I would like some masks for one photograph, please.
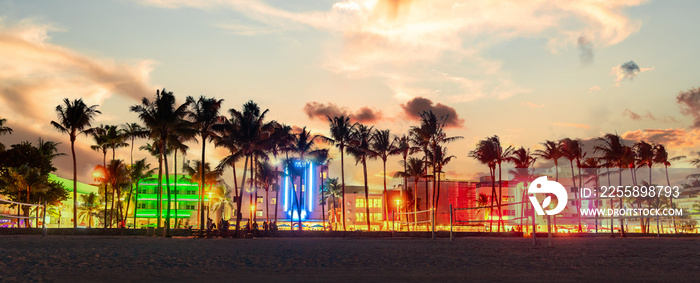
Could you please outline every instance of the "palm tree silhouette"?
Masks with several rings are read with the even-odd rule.
[[[332,199],[331,203],[333,204],[332,217],[329,216],[329,222],[337,224],[337,202],[338,198],[342,198],[342,187],[339,182],[338,177],[334,178],[327,178],[324,184],[324,198],[323,202],[326,203],[328,198]],[[330,225],[331,229],[334,226]],[[331,211],[330,207],[328,211]]]
[[[81,200],[82,204],[80,205],[79,218],[81,222],[87,220],[87,227],[90,228],[93,226],[93,216],[99,216],[99,206],[98,197],[95,193],[91,193],[87,195],[81,195]]]
[[[158,138],[160,142],[160,155],[162,155],[164,166],[159,166],[162,173],[164,167],[167,196],[168,202],[165,232],[166,237],[170,237],[170,225],[171,193],[169,179],[169,174],[167,153],[169,135],[174,134],[189,126],[184,119],[188,113],[187,108],[191,102],[187,101],[177,107],[174,94],[163,89],[162,91],[157,91],[153,101],[143,97],[140,105],[135,105],[130,108],[131,111],[138,113],[139,118],[150,131],[153,139]],[[161,227],[162,214],[160,208],[157,213],[158,217],[157,227]],[[159,195],[162,194],[162,181],[159,177],[159,186],[160,190]]]
[[[147,163],[145,157],[144,159],[138,160],[130,167],[130,177],[132,184],[127,200],[130,200],[134,194],[134,209],[133,218],[134,228],[137,228],[136,216],[138,208],[138,198],[140,182],[150,177],[155,174],[155,168],[151,169],[151,165]],[[127,214],[129,209],[129,204],[127,201]],[[132,193],[135,192],[135,194]],[[125,216],[126,219],[126,213]]]
[[[377,157],[382,160],[383,166],[383,179],[384,205],[384,221],[388,215],[388,201],[387,196],[386,173],[386,164],[387,160],[390,155],[394,155],[399,153],[396,149],[396,140],[391,138],[390,130],[375,130],[372,134],[370,141],[370,145],[371,153]]]
[[[10,134],[14,131],[9,127],[5,126],[5,125],[7,121],[5,118],[1,118],[3,119],[0,119],[0,135]],[[0,152],[2,152],[6,149],[5,148],[4,144],[0,143]]]
[[[417,222],[417,215],[415,214],[418,210],[417,191],[418,182],[419,182],[421,178],[426,178],[427,176],[424,171],[424,161],[421,159],[412,157],[407,160],[407,162],[401,161],[401,165],[405,168],[404,171],[399,171],[395,173],[394,177],[408,179],[412,179],[414,183],[413,192],[413,205],[414,203],[413,212],[413,222]]]
[[[207,98],[201,95],[196,101],[192,96],[187,97],[187,102],[192,105],[191,110],[187,114],[194,124],[194,128],[198,130],[202,145],[201,159],[202,163],[206,163],[205,157],[207,140],[213,141],[216,134],[214,129],[226,119],[218,113],[221,107],[222,99],[218,100],[214,98]],[[199,210],[203,212],[204,206],[203,198],[204,182],[204,173],[200,172],[201,179],[200,182],[200,201]],[[204,230],[204,217],[203,213],[200,213],[200,230]]]
[[[558,161],[563,155],[560,148],[559,143],[555,141],[546,140],[545,142],[541,143],[544,147],[544,149],[536,150],[533,154],[546,160],[550,160],[554,162],[555,168],[555,181],[559,182],[558,181]]]
[[[456,159],[456,156],[447,154],[447,147],[438,147],[434,152],[433,156],[434,160],[431,158],[430,162],[433,162],[436,166],[435,170],[437,174],[437,192],[434,198],[434,202],[433,206],[437,212],[438,207],[440,192],[441,177],[440,175],[446,173],[442,170],[445,165],[447,165],[452,159]]]
[[[255,157],[265,155],[264,149],[264,145],[277,124],[276,122],[265,122],[265,115],[270,110],[261,111],[259,106],[254,101],[249,101],[243,105],[243,111],[232,109],[228,110],[231,116],[231,124],[235,125],[235,131],[231,132],[235,141],[234,145],[240,152],[245,157],[243,174],[241,184],[240,200],[242,200],[242,196],[245,191],[245,184],[248,183],[252,186],[252,182],[246,181],[246,176],[249,167],[251,170],[251,175],[254,173],[253,168]],[[236,234],[239,231],[242,214],[240,213],[242,201],[238,201],[237,204]],[[253,192],[251,189],[251,203]],[[250,160],[250,167],[248,166]]]
[[[629,148],[623,144],[621,137],[616,134],[612,134],[608,133],[596,140],[601,143],[593,148],[595,153],[601,152],[601,158],[606,161],[607,164],[618,167],[619,171],[619,185],[622,186],[622,170],[626,164],[623,160]],[[625,236],[624,226],[622,218],[620,218],[620,230],[623,237]],[[619,200],[620,208],[623,205],[621,197]],[[611,208],[613,205],[613,200],[611,197]],[[613,233],[612,228],[610,233]]]
[[[265,197],[266,205],[265,203],[266,219],[267,223],[270,223],[269,212],[269,191],[277,181],[281,175],[269,162],[270,161],[264,160],[266,161],[259,161],[256,167],[255,182],[258,186],[263,188],[266,194]]]
[[[420,148],[413,146],[411,143],[410,137],[405,134],[401,136],[394,136],[395,144],[395,153],[401,155],[403,163],[402,162],[404,172],[406,172],[406,167],[407,161],[407,157],[417,152]],[[405,176],[403,179],[403,184],[401,192],[400,198],[403,199],[403,194],[406,189],[407,191],[407,179]],[[407,213],[408,211],[408,206],[405,206]]]
[[[572,181],[573,187],[577,187],[574,192],[576,200],[575,203],[576,203],[578,223],[578,232],[581,233],[582,231],[582,227],[580,211],[580,207],[579,192],[582,185],[581,182],[581,159],[586,157],[583,151],[581,142],[582,141],[568,138],[565,138],[560,141],[560,147],[562,155],[570,161],[571,170],[572,174]],[[579,173],[579,186],[576,185],[576,175],[574,171],[574,167],[573,162],[576,161]]]
[[[670,166],[672,162],[678,161],[687,157],[685,156],[677,156],[670,159],[668,153],[663,145],[657,144],[654,148],[654,153],[653,162],[659,164],[663,164],[665,168],[665,174],[668,186],[671,187],[668,171],[668,166]],[[672,216],[673,225],[674,229],[674,233],[677,233],[676,219],[675,216]],[[673,198],[670,198],[670,204],[672,208],[676,208],[673,203]]]
[[[368,158],[372,159],[376,156],[370,148],[370,144],[373,127],[368,127],[359,123],[352,135],[351,146],[347,148],[349,154],[355,157],[356,163],[357,164],[361,163],[363,167],[365,203],[367,230],[371,232],[369,207],[368,194],[367,161]]]
[[[514,174],[514,180],[525,183],[524,189],[528,187],[527,183],[532,180],[532,175],[529,168],[534,164],[537,158],[530,154],[530,150],[525,148],[521,146],[519,149],[512,151],[510,155],[506,159],[506,161],[514,164],[516,170],[510,170],[510,174]],[[521,205],[520,228],[522,232],[522,224],[525,213],[524,205]],[[521,200],[525,201],[525,189],[521,193]]]
[[[344,163],[344,154],[347,146],[349,146],[352,139],[352,134],[357,126],[357,124],[350,124],[350,117],[341,115],[342,116],[336,116],[332,118],[329,116],[325,116],[328,118],[330,125],[330,134],[328,137],[324,137],[325,140],[338,148],[341,155],[341,176],[342,198],[344,201],[345,192]],[[346,229],[345,201],[342,202],[342,225],[344,232]]]
[[[58,116],[58,121],[52,121],[51,123],[59,132],[68,134],[70,139],[71,147],[71,151],[73,162],[73,218],[74,220],[73,225],[77,229],[77,162],[75,154],[75,140],[80,133],[85,134],[87,130],[91,127],[91,123],[94,119],[96,115],[102,113],[97,109],[98,105],[87,106],[80,98],[72,101],[66,98],[63,101],[64,105],[58,105],[55,110]]]
[[[487,138],[479,141],[475,149],[469,153],[469,157],[471,157],[475,159],[481,163],[488,166],[491,182],[492,191],[491,196],[491,204],[489,210],[489,231],[492,231],[493,217],[494,199],[499,203],[498,196],[495,189],[495,178],[496,156],[498,155],[496,146],[491,138]],[[500,231],[500,221],[499,223],[499,233]]]

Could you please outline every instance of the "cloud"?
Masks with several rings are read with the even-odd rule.
[[[594,92],[600,91],[602,88],[598,86],[592,86],[588,91],[589,93]]]
[[[148,60],[120,63],[110,59],[98,58],[84,55],[64,47],[50,43],[49,32],[58,30],[53,25],[38,23],[32,20],[23,20],[13,25],[8,25],[0,18],[0,54],[3,59],[0,62],[0,111],[3,115],[12,116],[16,121],[33,122],[34,120],[47,121],[55,117],[53,109],[64,98],[83,98],[89,104],[100,104],[108,98],[116,94],[136,100],[151,94],[154,87],[149,85],[150,75],[154,62]]]
[[[681,113],[684,115],[693,117],[693,124],[690,126],[693,128],[700,128],[700,87],[698,88],[692,88],[687,91],[679,93],[676,98],[679,105],[681,109]]]
[[[626,132],[621,135],[622,138],[627,140],[644,141],[663,144],[664,146],[676,148],[694,148],[700,145],[700,130],[696,129],[687,130],[683,128],[670,128],[668,129],[649,129],[630,131]]]
[[[579,46],[579,52],[584,63],[593,59],[593,46],[600,48],[617,44],[639,30],[642,22],[629,18],[624,12],[625,8],[642,5],[646,0],[622,0],[600,1],[577,0],[569,1],[548,0],[536,1],[505,0],[501,1],[467,1],[457,2],[450,0],[351,0],[333,1],[329,8],[319,10],[291,11],[275,7],[258,0],[138,0],[141,5],[169,8],[187,7],[208,10],[226,8],[278,30],[302,29],[308,27],[329,33],[332,39],[341,39],[339,43],[326,43],[326,58],[324,66],[331,71],[345,74],[352,78],[363,77],[381,78],[397,97],[425,97],[424,91],[436,93],[453,101],[467,101],[490,97],[501,99],[529,91],[517,85],[501,67],[503,63],[485,54],[490,47],[521,38],[545,38],[553,53],[571,46]],[[243,33],[257,33],[244,28]],[[461,62],[461,67],[455,67],[453,62]],[[447,72],[460,75],[441,76]]]
[[[78,52],[51,42],[50,33],[60,31],[56,26],[28,19],[10,22],[0,17],[0,71],[0,111],[2,118],[8,118],[8,124],[15,132],[11,135],[3,136],[3,141],[7,146],[23,141],[36,142],[37,137],[62,143],[59,147],[61,152],[70,153],[68,138],[53,129],[49,122],[56,119],[55,107],[62,103],[63,98],[75,99],[82,97],[87,105],[107,103],[111,97],[120,96],[136,100],[144,96],[151,96],[155,87],[150,85],[150,73],[155,62],[147,60],[120,62],[111,59],[85,55]],[[78,158],[78,173],[81,182],[92,182],[91,171],[96,163],[101,163],[101,158],[89,148],[91,140],[82,135],[76,142],[76,150]],[[56,160],[59,175],[66,177],[72,172],[71,157],[61,157]],[[102,115],[97,118],[104,121],[106,115]]]
[[[586,64],[590,64],[593,60],[594,56],[593,49],[593,45],[591,41],[587,38],[584,36],[582,36],[578,38],[577,43],[580,58],[582,63]]]
[[[455,127],[460,128],[464,126],[464,119],[460,118],[455,109],[449,106],[440,103],[434,104],[431,100],[421,97],[417,97],[412,99],[405,104],[401,105],[405,115],[411,119],[416,120],[420,120],[420,114],[424,111],[431,111],[439,117],[443,116],[447,116],[446,125],[448,127]]]
[[[649,68],[640,68],[634,61],[630,61],[614,67],[613,67],[610,74],[616,77],[616,82],[615,86],[619,87],[622,81],[627,80],[631,81],[639,74],[643,72],[653,70],[655,67]]]
[[[567,127],[577,128],[584,129],[589,129],[590,127],[590,125],[586,124],[566,123],[554,122],[550,124],[553,125]]]
[[[354,112],[346,108],[342,108],[332,102],[327,104],[316,102],[309,102],[304,106],[304,111],[310,119],[319,119],[324,121],[327,120],[326,116],[334,117],[343,115],[347,116],[349,115],[352,121],[363,123],[373,123],[381,120],[383,116],[382,112],[368,107],[362,107]]]
[[[532,108],[541,108],[545,107],[545,104],[536,104],[532,102],[528,101],[526,102],[521,102],[521,106],[526,106]]]

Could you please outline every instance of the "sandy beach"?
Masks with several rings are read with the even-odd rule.
[[[17,236],[0,236],[0,281],[45,281],[68,282],[83,281],[138,282],[247,281],[318,282],[322,281],[357,282],[495,281],[537,281],[541,280],[574,281],[696,281],[700,276],[700,238],[555,238],[554,247],[534,246],[528,238],[459,238],[452,242],[447,239],[432,240],[428,239],[390,238],[377,239],[361,238],[271,238],[249,239],[213,239],[87,236]]]

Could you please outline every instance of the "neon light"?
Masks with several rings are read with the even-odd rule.
[[[292,220],[297,220],[298,222],[299,218],[298,215],[297,210],[289,210],[288,213]],[[307,217],[308,216],[306,211],[304,210],[301,211],[301,216],[302,220],[305,220]]]
[[[307,188],[309,193],[309,198],[307,203],[309,212],[313,212],[313,193],[314,189],[313,184],[314,174],[313,167],[313,163],[308,163],[310,164],[308,177],[309,181],[309,187]]]
[[[284,210],[287,211],[289,206],[289,200],[290,198],[288,194],[289,194],[289,180],[288,171],[289,170],[285,169],[285,175],[286,173],[285,180],[285,184],[284,188],[285,188],[283,196],[284,198]]]

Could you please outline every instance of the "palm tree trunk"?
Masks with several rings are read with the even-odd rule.
[[[341,155],[341,173],[342,193],[342,200],[341,204],[342,210],[342,219],[343,231],[347,231],[346,228],[346,224],[345,203],[345,189],[344,168],[344,146],[342,143],[339,147]]]
[[[136,218],[138,207],[138,193],[139,195],[138,188],[138,180],[137,182],[134,186],[135,195],[134,200],[134,212],[133,217],[134,229],[138,228],[137,227],[137,223]]]
[[[417,222],[417,213],[418,209],[417,194],[417,188],[419,180],[419,178],[415,178],[414,181],[414,190],[413,194],[414,200],[414,207],[413,222]],[[417,231],[417,225],[418,224],[414,223],[414,231]]]
[[[239,201],[237,202],[236,217],[236,236],[240,230],[240,224],[242,216],[241,210],[242,204],[242,197],[243,193],[245,190],[245,181],[247,170],[248,163],[249,159],[249,154],[246,154],[246,158],[244,162],[244,169],[241,184],[241,188],[240,192]],[[203,229],[203,224],[202,222],[200,226],[200,229]]]
[[[205,176],[205,172],[204,168],[206,163],[205,162],[206,140],[206,135],[202,134],[201,136],[202,140],[202,152],[201,156],[200,177],[200,197],[201,201],[199,206],[200,214],[200,230],[204,230],[204,192]]]
[[[173,155],[174,153],[174,179],[175,177],[174,184],[174,192],[175,190],[174,197],[174,207],[175,223],[175,228],[177,229],[178,218],[177,213],[178,215],[178,205],[179,207],[178,198],[178,191],[177,186],[178,182],[177,167],[177,149],[175,149]]]
[[[668,166],[665,162],[665,172],[668,186],[670,187],[670,181],[668,173]],[[677,230],[675,216],[672,216],[673,225],[674,231],[674,233],[677,233]],[[675,209],[673,202],[673,198],[672,197],[668,199],[670,199],[671,209]]]
[[[77,163],[75,153],[74,140],[75,142],[75,136],[73,133],[70,137],[71,145],[71,150],[73,162],[73,217],[74,221],[73,222],[73,228],[77,228]]]
[[[505,232],[505,225],[503,221],[502,204],[502,169],[500,161],[498,164],[499,176],[499,194],[497,202],[498,206],[499,215],[498,232],[500,232],[501,230],[502,225]]]
[[[366,216],[366,220],[368,231],[371,231],[370,220],[369,204],[368,197],[368,190],[367,171],[366,160],[364,156],[362,157],[363,169],[364,178],[365,204]]]
[[[491,197],[491,202],[489,220],[489,232],[492,232],[493,220],[493,215],[494,201],[495,201],[497,197],[497,193],[495,187],[495,167],[493,167],[489,166],[489,169],[491,177],[492,192]]]
[[[171,234],[170,230],[171,218],[171,193],[169,181],[169,172],[167,154],[164,154],[165,177],[167,194],[167,210],[166,223],[167,225],[165,229],[166,231],[165,236],[170,238]],[[167,142],[166,143],[165,137],[163,137],[162,148],[162,152],[165,153],[166,146]]]
[[[157,199],[157,206],[156,204],[157,212],[157,220],[156,227],[159,228],[161,227],[162,215],[162,189],[163,169],[162,171],[163,163],[163,157],[162,153],[160,154],[159,155],[159,169],[158,178]]]
[[[383,158],[383,175],[384,195],[384,216],[383,218],[385,222],[386,223],[388,219],[388,203],[387,194],[386,175],[386,158]]]
[[[265,190],[265,203],[266,201],[265,208],[266,220],[269,227],[270,222],[269,215],[269,186],[267,186]]]
[[[624,230],[624,221],[621,215],[619,219],[620,225],[621,236],[624,237],[626,236]],[[622,186],[622,170],[623,172],[622,162],[618,162],[619,166],[618,166],[620,171],[618,175],[619,175],[619,185]],[[621,197],[620,196],[619,201],[620,209],[624,208],[623,207],[623,202]]]

